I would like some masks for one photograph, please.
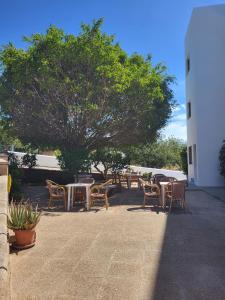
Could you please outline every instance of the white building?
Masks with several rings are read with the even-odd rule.
[[[195,8],[192,14],[185,41],[186,71],[186,91],[187,113],[187,139],[189,163],[188,169],[189,179],[199,186],[225,186],[225,179],[219,174],[219,162],[218,157],[222,142],[225,138],[225,4],[205,7]]]

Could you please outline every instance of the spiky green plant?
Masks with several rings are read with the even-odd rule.
[[[34,209],[30,203],[20,203],[16,204],[12,202],[9,207],[8,212],[8,228],[12,229],[13,230],[23,230],[32,229],[37,225],[40,220],[41,215],[41,211],[38,211],[37,205]]]

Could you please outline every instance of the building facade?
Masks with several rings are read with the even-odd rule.
[[[188,168],[188,176],[189,180],[198,186],[225,186],[225,179],[220,175],[219,168],[219,153],[222,143],[225,138],[225,5],[217,5],[213,6],[194,8],[186,35],[185,42],[186,87],[187,123]]]

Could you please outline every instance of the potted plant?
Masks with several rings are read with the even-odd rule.
[[[21,203],[16,204],[12,202],[9,207],[8,218],[8,228],[14,231],[15,235],[15,241],[12,246],[18,249],[23,249],[28,248],[34,246],[36,239],[36,235],[35,228],[38,223],[40,220],[41,215],[41,211],[37,211],[37,205],[34,209],[30,203],[25,203],[19,202]]]

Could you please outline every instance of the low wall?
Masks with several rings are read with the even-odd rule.
[[[57,170],[37,169],[27,169],[23,168],[22,182],[26,184],[45,185],[46,183],[46,179],[48,179],[58,183],[59,184],[64,184],[73,183],[74,181],[74,174],[66,171]],[[101,174],[95,173],[91,174],[96,181],[101,180],[103,179]]]
[[[10,295],[9,280],[10,277],[9,272],[9,246],[7,236],[7,213],[8,203],[7,182],[7,176],[0,176],[0,299],[10,299]]]

